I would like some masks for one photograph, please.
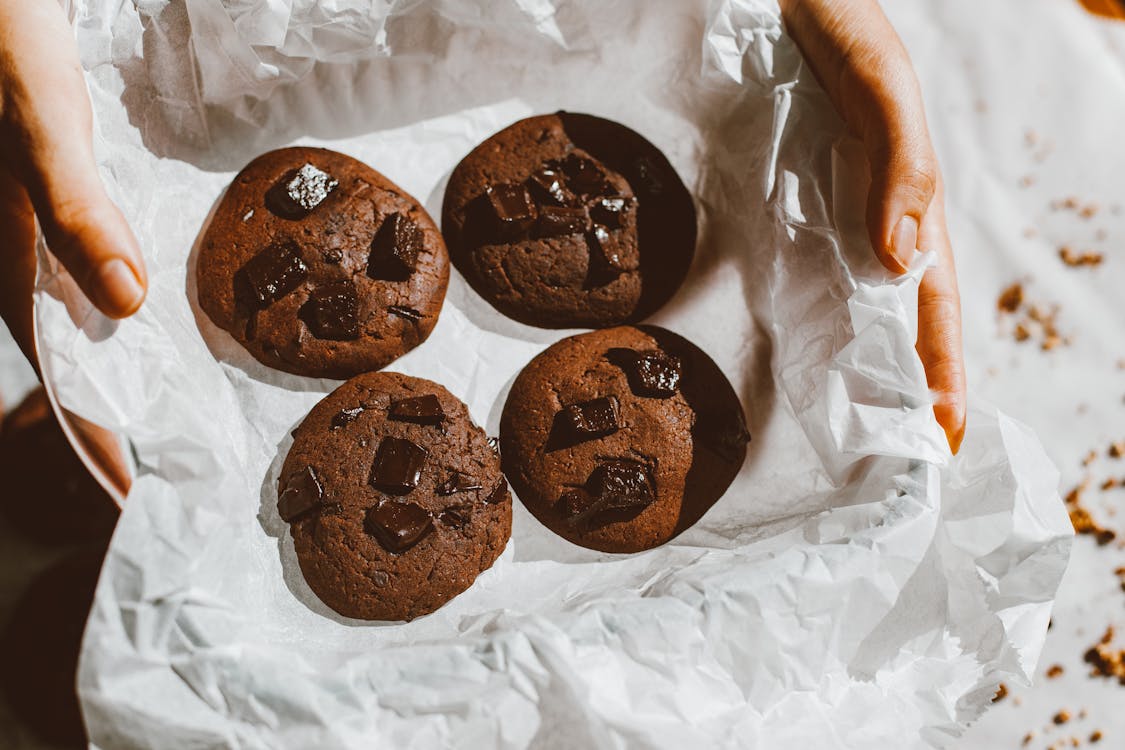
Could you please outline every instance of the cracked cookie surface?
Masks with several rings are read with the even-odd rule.
[[[284,462],[279,481],[279,513],[290,525],[299,564],[309,586],[324,603],[343,616],[371,620],[410,620],[431,612],[470,587],[479,573],[489,568],[503,550],[511,534],[511,497],[501,471],[500,460],[483,430],[473,423],[465,405],[435,382],[398,374],[377,372],[350,379],[316,405],[294,433],[294,442]]]
[[[260,362],[277,369],[305,376],[343,378],[381,368],[425,340],[437,322],[448,284],[449,262],[442,235],[419,202],[375,170],[344,154],[320,148],[294,147],[267,152],[250,162],[233,180],[215,210],[201,242],[197,266],[198,296],[201,308]]]

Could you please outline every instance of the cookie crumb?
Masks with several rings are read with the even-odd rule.
[[[1016,282],[1005,289],[1001,294],[998,300],[998,307],[1002,312],[1015,313],[1024,301],[1024,292],[1022,283]]]
[[[1005,684],[1001,682],[998,686],[997,690],[992,700],[993,704],[999,702],[1005,698],[1008,694],[1007,688]]]
[[[1092,251],[1077,252],[1070,247],[1065,245],[1059,248],[1058,254],[1064,264],[1070,267],[1096,267],[1102,264],[1104,260],[1104,254]]]
[[[1108,455],[1113,458],[1118,458],[1125,457],[1125,440],[1112,442],[1108,449]]]
[[[1082,466],[1087,467],[1095,461],[1097,457],[1097,452],[1091,449],[1082,461]]]
[[[1101,741],[1103,737],[1103,734],[1101,730],[1094,730],[1089,737],[1089,743],[1096,743]]]
[[[1054,679],[1058,677],[1064,673],[1064,668],[1059,664],[1054,664],[1047,669],[1045,674],[1048,679]]]
[[[1064,709],[1056,713],[1052,719],[1053,723],[1057,725],[1063,725],[1070,721],[1072,717],[1069,711]]]

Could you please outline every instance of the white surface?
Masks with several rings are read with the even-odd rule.
[[[255,368],[201,324],[224,364],[214,365],[183,296],[186,248],[233,167],[287,135],[265,127],[232,150],[211,112],[209,162],[193,161],[174,143],[149,116],[179,111],[182,132],[193,134],[191,103],[138,104],[137,27],[127,8],[116,22],[115,45],[86,18],[104,165],[154,262],[152,304],[110,338],[103,322],[79,313],[80,333],[57,300],[39,299],[51,356],[48,371],[69,407],[129,432],[146,470],[124,514],[87,641],[83,685],[97,736],[121,747],[152,721],[168,745],[226,737],[254,747],[273,734],[341,743],[409,732],[419,746],[451,728],[441,714],[419,713],[422,703],[471,712],[454,721],[452,742],[573,742],[575,726],[590,731],[589,746],[709,742],[878,746],[919,734],[936,743],[985,702],[996,675],[1033,668],[1057,562],[1065,547],[1050,469],[1024,430],[984,409],[974,412],[964,453],[945,475],[939,518],[940,437],[927,412],[909,336],[913,287],[872,277],[852,294],[846,269],[825,261],[835,243],[830,193],[848,194],[845,160],[827,161],[835,126],[822,96],[785,78],[796,71],[791,48],[772,45],[768,21],[758,36],[713,35],[717,52],[750,43],[749,58],[722,57],[746,77],[746,96],[713,76],[698,96],[665,86],[670,73],[691,82],[693,57],[634,73],[645,116],[633,101],[608,103],[591,81],[606,73],[604,58],[592,69],[582,54],[555,61],[554,78],[567,80],[568,64],[586,76],[581,87],[547,91],[529,70],[506,73],[531,105],[585,107],[636,124],[667,151],[704,201],[706,245],[690,286],[659,320],[701,342],[753,397],[756,346],[729,347],[733,338],[760,341],[752,318],[718,329],[714,309],[738,310],[735,294],[747,293],[760,320],[773,324],[774,372],[818,451],[814,458],[782,403],[749,403],[759,447],[733,492],[692,532],[668,547],[618,562],[576,566],[583,554],[554,545],[525,516],[504,559],[469,592],[433,618],[395,629],[349,627],[282,585],[277,544],[257,522],[259,488],[267,517],[278,440],[327,384],[276,378]],[[474,141],[519,111],[489,107],[473,116],[332,143],[371,161],[417,195],[439,193],[433,183]],[[425,347],[401,363],[450,384],[490,427],[495,419],[494,396],[521,361],[486,362],[473,374],[426,359]],[[482,312],[455,290],[430,347],[467,345],[461,333],[514,342],[533,335],[524,329],[473,334]],[[636,48],[675,48],[700,30],[698,9],[686,5],[674,38],[650,18],[631,18]],[[519,587],[560,576],[583,593],[561,604]],[[774,103],[791,108],[797,125],[769,152]],[[270,124],[269,110],[300,106],[274,97],[269,108],[237,99],[236,116]],[[871,261],[852,235],[838,248],[862,281]],[[438,114],[406,95],[367,127],[385,127],[406,109]],[[478,616],[504,593],[523,598],[497,617]],[[447,641],[371,653],[372,645],[442,637]],[[936,461],[908,480],[897,456]],[[484,704],[463,702],[458,683],[491,691]],[[552,53],[524,29],[520,41],[541,57]],[[354,110],[379,87],[361,77]],[[321,716],[292,713],[319,693]],[[751,273],[746,275],[745,237],[757,239]],[[427,39],[455,45],[483,31],[462,29],[457,37]],[[408,61],[391,71],[391,81],[411,80]],[[782,513],[834,509],[809,521]],[[407,164],[402,143],[427,145]],[[768,152],[777,158],[776,171],[756,172]],[[499,728],[491,712],[524,717]],[[328,79],[346,72],[332,66],[317,71]],[[829,479],[851,479],[834,493]]]

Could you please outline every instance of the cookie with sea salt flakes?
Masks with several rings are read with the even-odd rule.
[[[220,201],[201,241],[197,270],[199,304],[215,324],[227,331],[263,365],[305,376],[343,378],[381,368],[427,339],[437,321],[448,285],[449,259],[441,234],[420,203],[368,165],[343,154],[320,148],[294,147],[267,152],[250,162],[235,178]]]
[[[534,358],[515,378],[502,414],[500,437],[503,468],[521,502],[544,525],[575,544],[607,552],[637,552],[665,543],[695,523],[724,493],[741,469],[749,437],[738,396],[716,363],[693,343],[665,329],[644,326],[611,328],[564,338]]]
[[[695,251],[696,217],[691,196],[666,157],[655,145],[624,125],[589,115],[560,112],[521,120],[496,133],[471,151],[453,170],[444,196],[442,226],[454,264],[476,291],[500,312],[520,322],[545,328],[606,327],[643,319],[669,300],[686,277]]]
[[[371,620],[410,620],[431,612],[470,587],[478,574],[490,567],[503,550],[511,534],[511,496],[501,471],[500,459],[483,430],[473,423],[465,405],[441,386],[430,381],[393,373],[371,372],[349,380],[317,404],[294,433],[294,440],[279,477],[278,513],[289,524],[299,564],[309,586],[324,603],[343,616]]]

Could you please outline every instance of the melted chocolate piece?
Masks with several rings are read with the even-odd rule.
[[[599,464],[590,475],[586,487],[587,491],[601,503],[606,510],[643,508],[652,503],[655,498],[652,485],[652,481],[648,468],[639,462],[625,459],[616,459]]]
[[[364,531],[373,536],[388,552],[401,553],[411,548],[433,530],[433,520],[430,513],[416,504],[386,500],[366,511],[364,522]]]
[[[391,419],[430,425],[439,424],[446,418],[437,395],[430,394],[422,396],[406,398],[392,402],[388,414]]]
[[[298,169],[290,171],[266,193],[265,202],[270,211],[283,218],[294,220],[302,219],[323,202],[338,185],[338,181],[312,164],[307,163]]]
[[[571,153],[561,161],[559,165],[566,178],[567,187],[574,192],[587,197],[604,194],[610,189],[606,179],[606,175],[596,163],[590,160]]]
[[[544,206],[540,208],[535,228],[537,237],[551,237],[562,236],[584,232],[589,224],[589,220],[586,209],[582,207],[568,207]]]
[[[485,193],[492,211],[494,226],[501,239],[515,239],[525,234],[535,221],[536,211],[528,191],[523,185],[501,184],[485,188]]]
[[[331,429],[336,430],[342,428],[355,421],[364,410],[362,406],[348,409],[344,409],[334,415],[331,421]]]
[[[304,282],[308,275],[308,269],[301,257],[299,247],[293,241],[284,241],[270,246],[253,257],[234,276],[236,305],[245,310],[257,310],[264,309],[296,289]]]
[[[638,351],[627,373],[632,389],[637,395],[660,398],[668,398],[676,393],[682,373],[682,366],[679,358],[659,350],[650,350],[646,351]]]
[[[437,487],[435,491],[438,496],[447,496],[463,492],[482,489],[483,487],[478,481],[460,472],[454,471],[442,484]]]
[[[416,269],[418,256],[423,246],[423,233],[415,223],[398,213],[393,213],[384,219],[373,240],[369,256],[367,273],[371,278],[402,281],[408,279]]]
[[[590,215],[593,221],[609,229],[620,229],[623,225],[623,217],[625,213],[633,203],[632,199],[621,196],[599,198],[590,208]]]
[[[590,281],[596,286],[607,284],[620,275],[625,269],[616,238],[604,227],[596,224],[591,231],[586,233],[586,241],[590,256],[589,271]]]
[[[421,476],[422,469],[428,455],[428,451],[409,440],[392,437],[383,437],[377,450],[369,481],[372,486],[390,494],[403,495],[408,493],[416,487]]]
[[[740,461],[744,458],[746,447],[751,438],[741,410],[723,411],[708,410],[697,413],[692,432],[694,438],[727,461]]]
[[[567,406],[563,410],[563,417],[573,435],[580,439],[588,439],[612,434],[620,428],[619,400],[613,395]]]
[[[582,490],[570,490],[561,495],[558,502],[558,506],[567,523],[573,526],[581,526],[589,520],[602,509],[597,500]]]
[[[278,512],[283,521],[288,523],[321,506],[323,498],[323,488],[314,470],[310,465],[287,478],[285,490],[280,495],[278,501]]]
[[[442,524],[454,529],[461,529],[469,523],[471,516],[471,507],[463,505],[459,505],[444,509],[439,515],[438,519]]]
[[[360,334],[358,318],[358,298],[353,284],[349,281],[341,281],[314,289],[308,300],[300,309],[299,315],[316,338],[324,340],[347,341],[358,339]]]
[[[500,481],[484,500],[488,504],[497,504],[503,502],[507,485],[505,480],[501,479]]]
[[[544,166],[533,172],[525,183],[529,191],[541,207],[550,206],[565,206],[574,201],[575,196],[564,187],[562,174],[558,170],[548,166]]]
[[[421,312],[407,306],[395,305],[388,306],[388,312],[399,317],[415,322],[419,321],[424,317]]]

